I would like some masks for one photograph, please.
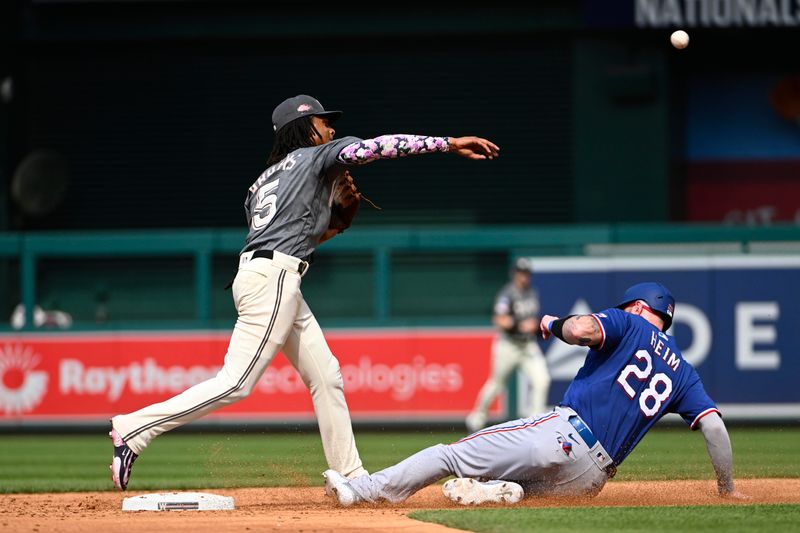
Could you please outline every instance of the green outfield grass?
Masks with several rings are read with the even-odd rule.
[[[319,437],[317,433],[277,433],[252,431],[232,433],[170,433],[156,439],[136,463],[130,490],[158,490],[261,486],[297,486],[322,485],[321,473],[326,467]],[[110,441],[102,431],[95,435],[0,435],[0,493],[112,490],[108,468],[111,451]],[[711,479],[713,474],[701,434],[682,428],[665,428],[651,431],[620,469],[617,480]],[[732,428],[730,432],[734,450],[737,477],[800,477],[800,428]],[[359,448],[366,467],[372,471],[388,466],[429,445],[452,442],[461,437],[462,433],[431,432],[363,431],[356,434]]]
[[[798,531],[800,527],[800,505],[765,505],[727,506],[697,506],[598,508],[544,508],[474,509],[438,511],[420,511],[409,514],[412,518],[460,529],[483,533],[522,533],[526,532],[571,533],[590,531],[660,533],[673,533],[677,531],[729,532],[749,532]]]

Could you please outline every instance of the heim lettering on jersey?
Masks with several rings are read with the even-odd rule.
[[[680,358],[676,357],[674,352],[663,342],[668,339],[664,333],[652,331],[651,336],[651,340],[650,344],[653,349],[653,354],[660,357],[671,368],[673,372],[676,372],[680,363]]]

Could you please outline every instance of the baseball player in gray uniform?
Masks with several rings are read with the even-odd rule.
[[[326,111],[318,100],[306,95],[298,95],[278,104],[272,115],[275,141],[267,163],[268,167],[250,186],[245,201],[245,211],[249,230],[232,287],[232,294],[238,315],[222,368],[216,376],[164,401],[131,413],[113,417],[111,435],[114,447],[111,468],[113,482],[118,489],[126,490],[133,463],[155,437],[248,396],[275,355],[281,350],[297,370],[311,394],[328,466],[349,477],[366,474],[356,447],[339,364],[329,348],[319,325],[301,293],[301,279],[307,273],[316,247],[342,230],[330,228],[334,180],[349,166],[369,163],[381,159],[438,152],[455,154],[473,160],[494,159],[500,149],[488,140],[476,137],[438,137],[415,135],[385,135],[367,140],[351,137],[334,140],[333,122],[343,114],[339,111]]]
[[[492,372],[479,393],[474,410],[467,416],[466,423],[468,431],[474,432],[486,426],[489,408],[495,397],[504,390],[510,373],[517,368],[521,368],[532,388],[528,396],[529,401],[526,415],[531,416],[545,410],[551,379],[545,358],[537,342],[540,306],[537,291],[531,286],[532,274],[532,264],[528,258],[520,258],[515,262],[511,275],[511,281],[505,285],[497,295],[494,306],[493,324],[499,331],[492,348]]]

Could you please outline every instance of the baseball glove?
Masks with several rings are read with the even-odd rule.
[[[335,178],[333,185],[331,215],[329,225],[329,229],[335,229],[340,233],[350,227],[357,213],[361,203],[361,195],[349,171],[345,170],[344,172]]]

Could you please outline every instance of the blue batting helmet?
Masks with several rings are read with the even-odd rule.
[[[615,307],[620,308],[624,308],[630,303],[637,300],[642,300],[647,303],[649,307],[660,315],[664,322],[663,331],[667,331],[672,324],[675,302],[674,298],[667,288],[662,284],[655,282],[644,282],[632,286],[625,291],[622,301]]]

